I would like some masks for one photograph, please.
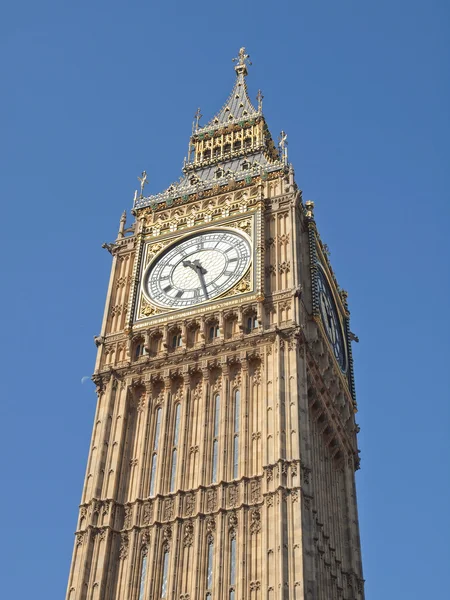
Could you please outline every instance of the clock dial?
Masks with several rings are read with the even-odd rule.
[[[248,268],[251,258],[250,244],[244,236],[237,232],[226,230],[213,230],[202,233],[195,234],[171,246],[151,263],[144,276],[144,289],[150,300],[157,305],[173,308],[188,307],[218,297],[238,282]]]
[[[321,268],[317,268],[317,275],[318,293],[319,307],[323,323],[329,341],[333,349],[333,351],[342,371],[345,372],[346,368],[346,356],[344,340],[341,325],[334,301],[333,296],[325,276]]]

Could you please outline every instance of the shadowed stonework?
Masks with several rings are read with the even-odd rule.
[[[302,201],[287,154],[287,136],[283,131],[275,145],[263,117],[261,92],[255,109],[249,98],[246,81],[249,57],[242,48],[235,62],[236,82],[226,104],[204,127],[198,110],[181,179],[159,195],[144,196],[147,174],[142,174],[132,213],[135,219],[128,228],[123,214],[116,242],[104,245],[112,255],[112,268],[93,379],[97,387],[98,400],[67,593],[68,600],[279,600],[360,600],[364,598],[354,474],[359,465],[354,414],[356,410],[347,293],[339,288],[330,264],[328,248],[320,240],[314,217],[314,203]]]

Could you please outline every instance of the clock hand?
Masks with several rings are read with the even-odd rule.
[[[208,271],[203,267],[198,259],[193,260],[195,261],[185,260],[183,262],[183,266],[188,267],[194,270],[197,274],[199,278],[200,282],[205,298],[208,299],[208,295],[206,285],[204,278],[204,274]]]
[[[200,267],[197,271],[200,281],[205,298],[208,299],[208,295],[205,281],[204,277],[204,273],[206,273],[206,270],[202,267]]]

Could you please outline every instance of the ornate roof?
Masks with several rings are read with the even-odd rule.
[[[144,197],[141,190],[141,196],[135,195],[134,208],[154,207],[163,202],[171,202],[175,199],[182,197],[187,199],[189,195],[202,192],[215,186],[259,176],[284,168],[287,160],[282,160],[269,132],[262,113],[262,95],[259,90],[257,98],[258,104],[257,109],[251,104],[245,79],[248,73],[249,56],[245,52],[245,48],[241,48],[235,62],[236,80],[230,95],[220,111],[204,126],[199,126],[200,109],[196,112],[189,148],[189,155],[184,164],[182,177],[163,192],[152,196]]]
[[[238,122],[256,117],[262,114],[262,95],[260,91],[258,94],[258,109],[255,109],[249,98],[245,78],[247,74],[247,64],[249,56],[245,54],[245,48],[240,48],[239,57],[234,60],[239,63],[234,67],[237,75],[233,89],[226,102],[221,109],[208,124],[196,130],[196,134],[206,130],[209,131]]]

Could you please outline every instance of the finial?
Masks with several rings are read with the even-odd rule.
[[[288,155],[287,148],[288,144],[287,139],[287,134],[283,131],[281,131],[279,138],[279,143],[278,143],[280,150],[280,157],[283,162],[287,165],[288,159]]]
[[[201,114],[200,107],[199,107],[196,112],[194,116],[194,120],[192,128],[192,133],[197,132],[199,129],[199,122],[203,115]]]
[[[118,236],[120,238],[122,238],[124,236],[124,232],[126,223],[126,211],[124,211],[121,216],[120,221]]]
[[[259,89],[256,97],[258,104],[258,112],[262,112],[262,105],[264,96],[263,95],[260,89]]]
[[[314,202],[311,200],[307,200],[305,203],[306,213],[306,217],[309,218],[313,219],[314,217]]]
[[[251,66],[250,56],[245,53],[245,47],[241,47],[239,51],[238,57],[231,59],[238,64],[235,66],[235,70],[238,75],[243,74],[245,77],[248,73],[247,68],[247,64]]]
[[[144,170],[141,175],[141,177],[138,176],[138,180],[140,181],[140,186],[141,190],[140,197],[142,198],[143,196],[144,186],[148,184],[148,180],[146,171]]]

